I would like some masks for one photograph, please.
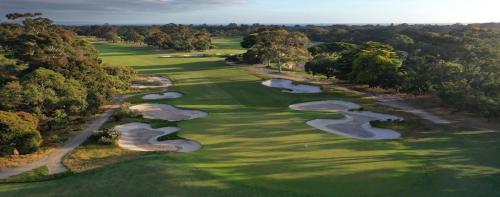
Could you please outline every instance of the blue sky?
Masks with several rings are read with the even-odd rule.
[[[172,22],[190,24],[224,24],[232,22],[240,23],[289,24],[350,23],[461,23],[488,22],[500,22],[500,0],[0,0],[0,14],[4,15],[10,12],[43,12],[45,16],[54,19],[57,23],[76,24],[101,24],[105,23],[118,24],[163,24]]]

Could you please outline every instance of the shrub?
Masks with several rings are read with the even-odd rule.
[[[40,133],[37,129],[38,120],[30,114],[22,112],[18,113],[14,113],[10,112],[0,111],[0,155],[4,156],[8,155],[12,155],[16,150],[21,154],[26,154],[31,153],[37,151],[42,141]]]
[[[234,55],[230,56],[226,57],[226,58],[225,60],[230,62],[234,62],[237,63],[242,62],[242,60],[241,55]]]
[[[99,144],[106,145],[115,145],[117,142],[120,135],[120,133],[114,129],[104,129],[102,130],[97,132],[93,134],[93,139],[97,141]]]
[[[120,108],[116,110],[113,114],[113,118],[117,121],[119,121],[123,119],[124,118],[141,118],[142,116],[143,115],[136,111],[130,109],[131,104],[129,103],[123,103],[120,107]]]

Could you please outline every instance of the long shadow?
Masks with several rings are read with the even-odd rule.
[[[232,75],[245,74],[243,70],[220,76],[210,75],[210,72],[218,73],[225,69],[238,69],[213,62],[197,62],[166,65],[154,65],[149,68],[177,68],[164,72],[180,83],[171,90],[185,93],[184,99],[154,101],[204,110],[211,114],[206,118],[179,123],[183,129],[182,134],[201,142],[204,146],[199,152],[187,154],[153,154],[134,161],[128,161],[58,180],[35,184],[0,185],[0,196],[23,196],[34,195],[59,196],[171,196],[500,196],[500,157],[496,156],[500,150],[500,134],[474,131],[414,131],[406,133],[404,139],[388,141],[363,141],[346,138],[318,131],[305,125],[305,121],[319,116],[340,118],[336,113],[306,113],[289,110],[287,105],[302,102],[331,99],[353,99],[365,106],[377,108],[371,101],[337,92],[311,95],[298,95],[285,93],[280,90],[262,86],[259,79],[250,77],[240,79],[232,78]],[[205,73],[191,78],[181,77],[188,72]],[[133,103],[145,102],[134,97]],[[425,137],[419,136],[420,132],[426,132]],[[150,67],[142,66],[137,69]]]

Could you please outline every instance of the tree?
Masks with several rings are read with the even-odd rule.
[[[433,79],[441,79],[435,77],[435,69],[438,68],[442,61],[435,57],[431,56],[419,56],[415,55],[410,57],[407,61],[405,61],[404,69],[406,73],[406,77],[404,79],[402,84],[401,91],[415,95],[424,95],[431,91],[436,89],[435,84],[437,83]]]
[[[29,110],[33,113],[41,115],[45,117],[50,117],[54,115],[57,110],[64,110],[65,113],[70,114],[78,114],[86,110],[87,104],[86,100],[87,94],[86,90],[78,81],[71,79],[67,79],[62,75],[51,70],[41,68],[24,77],[22,83],[23,87],[24,109]],[[21,107],[17,107],[18,110]]]
[[[294,62],[307,59],[309,56],[309,54],[305,47],[309,41],[307,37],[302,33],[294,32],[290,33],[283,29],[277,29],[273,30],[268,30],[261,32],[257,35],[256,42],[249,50],[256,53],[259,57],[259,59],[267,60],[268,65],[273,62],[277,63],[279,68],[279,72],[283,71],[282,70],[282,63],[287,62]]]
[[[371,87],[396,88],[400,83],[402,78],[400,70],[402,63],[394,50],[391,46],[375,42],[368,42],[359,50],[353,63],[353,69],[351,75],[352,78],[355,82],[368,84]]]
[[[15,23],[2,23],[0,26],[0,32],[7,32],[0,37],[0,46],[4,49],[6,57],[16,61],[20,65],[26,65],[26,69],[19,69],[22,70],[15,75],[19,78],[26,78],[25,76],[41,68],[51,70],[62,75],[64,79],[64,83],[75,84],[79,83],[85,88],[88,95],[86,98],[89,105],[86,112],[91,113],[95,112],[100,106],[110,100],[113,94],[118,88],[112,85],[119,84],[123,88],[123,84],[112,82],[113,80],[123,78],[107,72],[106,65],[102,65],[95,48],[89,43],[77,37],[75,33],[64,28],[54,25],[50,20],[39,17],[37,18],[25,18],[21,24]],[[25,87],[27,82],[19,82]]]
[[[338,71],[336,67],[336,62],[338,58],[339,57],[323,55],[319,56],[316,56],[315,58],[305,64],[305,71],[313,75],[323,75],[327,77],[328,78],[334,77]]]
[[[407,50],[409,46],[415,44],[415,41],[410,37],[406,35],[400,34],[397,35],[389,40],[388,43],[389,44],[396,48],[400,50]]]
[[[110,31],[110,32],[105,33],[104,38],[105,39],[108,41],[110,41],[114,43],[115,43],[121,40],[120,36],[115,32],[114,31]]]
[[[321,54],[327,54],[327,55],[335,53],[338,54],[343,54],[348,53],[358,48],[358,46],[357,45],[345,42],[332,42],[334,43],[329,43],[317,45],[312,47],[308,48],[308,51],[314,56]]]
[[[21,112],[17,113],[8,112],[0,111],[0,155],[4,156],[13,154],[15,149],[21,154],[27,154],[36,151],[39,147],[42,141],[41,136],[37,128],[38,120],[30,114]]]
[[[145,39],[145,43],[151,46],[161,48],[168,48],[168,43],[172,41],[171,40],[170,36],[166,33],[162,31],[160,31],[153,33],[153,34]]]
[[[251,34],[249,35],[244,37],[242,42],[240,43],[241,47],[248,49],[252,47],[256,44],[257,40],[257,35],[259,34]]]
[[[144,36],[143,36],[136,31],[137,30],[132,29],[128,29],[123,36],[123,38],[125,41],[132,42],[142,42],[144,40]]]
[[[210,35],[205,29],[194,34],[194,39],[192,44],[195,50],[207,50],[211,48],[212,47]]]

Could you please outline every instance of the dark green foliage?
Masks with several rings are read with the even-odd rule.
[[[169,43],[171,43],[171,37],[166,33],[162,31],[158,31],[147,37],[146,36],[145,43],[148,44],[150,46],[161,48],[169,48]]]
[[[373,42],[368,42],[361,48],[353,62],[353,69],[351,73],[351,77],[355,82],[368,84],[372,87],[393,88],[398,86],[402,77],[399,72],[402,63],[391,46]]]
[[[335,43],[330,43],[322,44],[308,48],[308,51],[314,56],[321,54],[331,54],[335,53],[340,54],[344,54],[349,53],[357,48],[357,45],[349,43],[343,42],[333,42]]]
[[[320,74],[325,76],[329,78],[334,76],[339,79],[348,80],[350,75],[352,71],[352,66],[355,58],[356,58],[359,51],[358,46],[353,44],[342,42],[322,44],[309,48],[309,52],[315,56],[310,62],[306,63],[306,71],[314,75]]]
[[[164,49],[171,49],[183,51],[200,50],[209,50],[212,46],[210,33],[204,30],[195,30],[186,26],[180,25],[167,25],[161,28],[163,29],[157,31],[146,37],[145,42],[148,45]]]
[[[309,54],[305,47],[309,40],[303,33],[297,32],[289,32],[285,29],[277,28],[278,29],[265,30],[255,34],[249,35],[250,38],[244,38],[245,42],[241,44],[248,46],[253,45],[248,50],[247,54],[242,59],[248,63],[258,62],[256,61],[259,60],[267,62],[268,66],[272,63],[277,63],[280,72],[281,72],[283,63],[294,62],[309,59]]]
[[[244,37],[242,42],[240,43],[241,45],[241,47],[249,49],[250,48],[256,44],[257,40],[257,34],[252,34]]]
[[[264,60],[263,59],[261,55],[259,55],[259,52],[255,50],[251,49],[250,48],[247,52],[242,55],[242,61],[249,64],[256,64],[263,63]]]
[[[35,117],[30,114],[22,112],[18,113],[14,113],[10,112],[0,111],[0,155],[4,156],[13,154],[15,149],[21,154],[27,154],[36,151],[39,147],[42,141],[41,136],[37,128],[38,121]]]
[[[111,32],[106,32],[104,35],[104,39],[108,40],[106,41],[110,41],[114,43],[115,43],[121,40],[120,36],[115,32],[113,31],[109,31]]]
[[[117,142],[120,135],[121,134],[117,131],[113,129],[104,129],[97,132],[92,135],[92,138],[100,144],[105,145],[115,145]]]
[[[144,36],[138,33],[136,30],[132,29],[128,29],[123,35],[123,39],[126,41],[131,42],[140,42],[144,41]]]
[[[336,57],[329,56],[325,55],[321,56],[317,56],[312,60],[306,63],[305,66],[305,71],[313,75],[323,75],[329,78],[333,77],[339,72],[336,67],[336,62],[338,58]]]
[[[70,117],[74,117],[96,113],[100,106],[110,101],[118,90],[129,88],[134,71],[130,68],[116,66],[102,65],[96,51],[91,44],[81,39],[72,31],[53,24],[49,19],[38,17],[40,14],[13,14],[20,23],[0,22],[0,46],[6,59],[0,56],[0,94],[2,102],[0,102],[0,110],[9,111],[25,111],[33,114],[40,119],[40,127],[44,133],[66,126],[70,123]],[[16,142],[30,148],[34,142],[29,140],[37,138],[37,136],[32,136]],[[22,151],[29,152],[31,148]]]

